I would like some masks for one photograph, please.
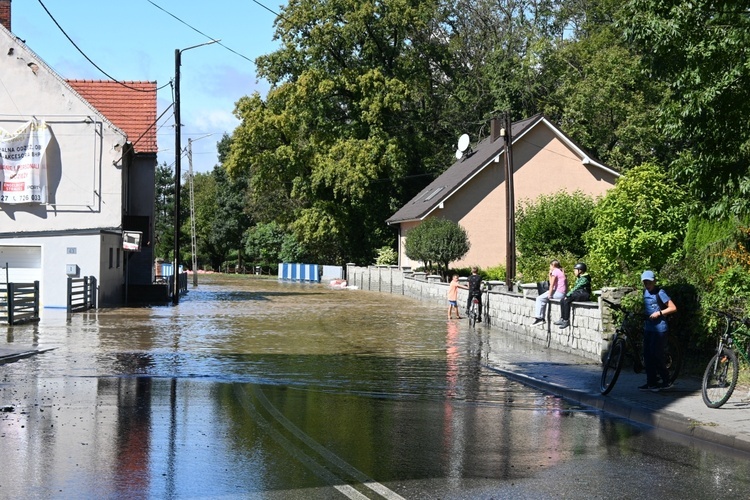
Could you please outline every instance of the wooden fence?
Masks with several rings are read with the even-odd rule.
[[[95,277],[91,276],[80,278],[68,278],[67,291],[67,312],[69,313],[80,311],[84,311],[92,308],[96,308],[96,296],[97,282]]]
[[[39,321],[39,280],[32,283],[10,283],[0,284],[0,321],[10,324],[16,324],[26,322]]]

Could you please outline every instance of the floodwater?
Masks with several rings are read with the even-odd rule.
[[[356,290],[333,290],[323,285],[282,283],[240,276],[201,276],[199,288],[192,288],[176,307],[128,308],[77,314],[66,320],[64,312],[46,310],[40,324],[9,327],[6,344],[53,350],[0,366],[0,497],[32,498],[580,498],[710,498],[747,493],[750,464],[747,458],[707,449],[579,407],[508,380],[485,368],[491,336],[504,335],[499,329],[470,331],[466,322],[446,321],[446,310],[406,298]]]

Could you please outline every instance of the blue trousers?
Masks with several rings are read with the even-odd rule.
[[[661,382],[664,384],[668,383],[669,379],[665,356],[667,347],[667,332],[645,331],[643,348],[644,350],[644,361],[646,372],[648,386],[655,386],[659,385],[658,378],[661,378]]]

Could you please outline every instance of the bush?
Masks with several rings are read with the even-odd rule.
[[[519,276],[524,283],[530,283],[548,280],[550,262],[555,259],[560,261],[562,269],[566,271],[567,278],[572,279],[572,272],[574,265],[581,260],[570,252],[563,252],[554,255],[544,254],[526,256],[526,255],[519,256],[517,263]],[[599,280],[593,272],[592,278]]]
[[[583,235],[589,250],[587,265],[596,271],[603,283],[617,285],[632,283],[644,269],[660,270],[666,263],[677,258],[681,255],[684,234],[686,229],[688,208],[686,192],[671,179],[664,171],[654,164],[644,164],[631,170],[617,181],[616,185],[597,204],[594,210],[594,227]]]
[[[393,248],[389,246],[385,246],[378,249],[375,264],[378,265],[393,265],[397,264],[398,260],[398,256],[397,252]]]
[[[477,268],[477,273],[481,276],[484,281],[505,281],[505,277],[506,271],[504,266],[500,265],[501,266],[492,267],[487,269]],[[469,276],[471,273],[471,267],[467,267],[463,268],[454,268],[450,269],[447,275],[449,277],[455,274],[465,277]]]
[[[593,215],[595,204],[593,199],[579,191],[572,194],[562,191],[552,195],[542,195],[533,201],[525,200],[521,202],[516,214],[516,229],[517,251],[523,256],[530,258],[543,255],[557,255],[567,253],[580,257],[584,256],[587,252],[581,236],[594,225]]]

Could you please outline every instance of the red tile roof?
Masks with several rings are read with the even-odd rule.
[[[134,81],[117,82],[109,81],[79,80],[67,80],[68,84],[115,125],[126,133],[129,142],[133,144],[136,153],[157,153],[156,135],[157,101],[156,82]]]

